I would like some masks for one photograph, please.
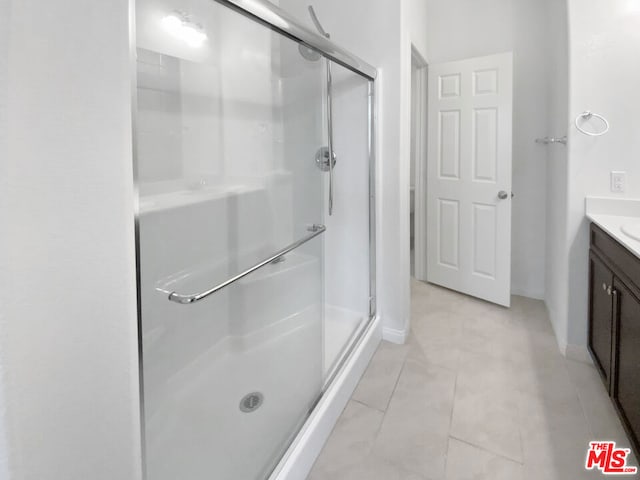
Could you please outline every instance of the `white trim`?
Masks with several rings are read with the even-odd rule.
[[[593,364],[591,357],[586,346],[579,345],[567,344],[564,349],[564,356],[568,359],[574,360],[580,362],[589,364]]]
[[[382,339],[389,342],[397,344],[405,344],[408,336],[408,332],[406,329],[400,330],[387,327],[382,328]]]
[[[0,365],[0,380],[3,380],[0,384],[0,478],[4,478],[9,479],[9,450],[7,421],[8,417],[6,409],[6,404],[4,400],[4,394],[3,389],[5,384],[5,373],[1,364]]]
[[[537,300],[545,301],[545,296],[543,292],[533,292],[511,286],[511,295],[521,296]]]
[[[559,349],[560,353],[564,356],[566,355],[567,345],[567,340],[561,339],[556,328],[556,323],[554,323],[555,314],[552,311],[548,305],[546,298],[544,302],[546,309],[547,317],[552,327],[555,339]]]
[[[335,378],[314,409],[286,455],[269,478],[269,480],[305,480],[337,421],[352,395],[359,381],[367,367],[382,338],[382,323],[380,317],[375,317],[370,326],[347,359]]]
[[[548,318],[552,326],[558,347],[560,352],[565,358],[587,364],[593,365],[593,361],[586,345],[582,345],[568,344],[566,340],[559,338],[554,322],[552,320],[552,312],[546,300],[545,301],[545,305]]]
[[[416,65],[417,87],[416,102],[411,104],[411,116],[416,118],[415,138],[411,139],[415,145],[415,158],[410,159],[415,162],[414,168],[415,173],[414,240],[415,259],[414,260],[415,278],[422,281],[427,281],[427,211],[426,207],[427,197],[427,145],[428,97],[427,93],[428,83],[428,64],[412,44],[412,60],[411,69],[412,77],[414,64]],[[413,91],[411,97],[413,101]]]

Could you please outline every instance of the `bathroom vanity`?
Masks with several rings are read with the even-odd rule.
[[[591,354],[636,452],[640,452],[640,257],[633,244],[634,238],[627,239],[621,226],[615,227],[606,222],[597,222],[590,225],[589,282],[589,333],[588,344]]]

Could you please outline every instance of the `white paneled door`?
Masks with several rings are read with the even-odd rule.
[[[512,53],[507,53],[429,66],[428,168],[427,197],[428,219],[427,226],[428,264],[427,277],[430,282],[505,306],[510,305],[512,145]]]

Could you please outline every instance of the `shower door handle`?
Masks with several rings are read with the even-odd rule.
[[[327,230],[323,224],[313,224],[306,229],[311,233],[278,251],[242,272],[230,278],[210,289],[200,293],[187,295],[181,294],[174,291],[168,294],[168,300],[180,304],[192,304],[204,299],[213,294],[261,268],[271,263],[323,233]]]

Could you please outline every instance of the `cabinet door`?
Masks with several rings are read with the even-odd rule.
[[[617,321],[616,336],[617,346],[615,358],[616,362],[613,386],[613,397],[637,450],[640,446],[639,440],[640,436],[640,300],[623,284],[616,277],[614,281],[615,295],[617,299]]]
[[[613,274],[605,264],[592,252],[590,256],[590,269],[589,342],[589,347],[594,358],[595,362],[603,377],[608,390],[610,389],[611,356],[612,351],[613,305],[611,290],[613,283]]]

